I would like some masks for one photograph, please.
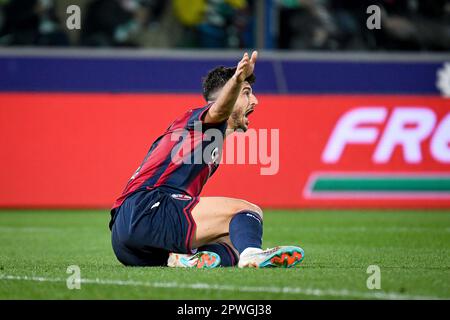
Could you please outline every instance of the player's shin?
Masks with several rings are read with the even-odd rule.
[[[260,217],[256,212],[250,211],[241,211],[232,218],[230,223],[229,230],[230,239],[233,245],[238,251],[241,256],[245,255],[250,252],[261,251],[263,230],[263,225],[262,221]]]

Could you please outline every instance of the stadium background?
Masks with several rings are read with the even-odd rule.
[[[449,158],[436,158],[431,149],[431,141],[441,124],[444,132],[448,131],[450,102],[436,88],[438,70],[444,67],[444,60],[434,58],[418,59],[410,55],[377,57],[377,61],[370,61],[366,55],[319,57],[309,55],[266,53],[262,52],[257,71],[258,82],[253,87],[261,102],[252,118],[252,129],[268,129],[267,141],[274,137],[270,129],[279,129],[279,164],[275,163],[278,154],[272,155],[272,164],[257,163],[248,165],[250,158],[247,139],[246,164],[223,164],[220,172],[205,188],[205,195],[220,195],[246,198],[265,207],[283,208],[290,207],[450,207]],[[1,81],[0,105],[2,122],[0,133],[4,141],[1,174],[0,205],[6,207],[30,207],[107,208],[121,191],[154,139],[184,110],[204,105],[201,95],[201,77],[216,65],[232,65],[239,55],[235,53],[205,55],[189,52],[158,52],[149,57],[137,56],[130,51],[117,54],[84,52],[79,55],[71,52],[53,53],[49,58],[48,51],[36,50],[29,56],[7,52],[0,57]],[[408,110],[413,113],[418,109],[436,113],[436,120],[420,140],[415,139],[415,131],[423,125],[413,116],[408,121],[412,144],[419,144],[420,160],[411,162],[401,143],[396,142],[391,156],[382,162],[373,160],[373,155],[387,129],[387,123],[395,110]],[[388,113],[382,121],[361,123],[368,128],[379,128],[376,141],[356,144],[350,140],[336,162],[327,162],[323,156],[334,129],[345,114],[365,108],[381,108],[387,108]],[[374,189],[364,184],[342,189],[323,189],[335,193],[324,197],[320,190],[307,194],[308,183],[317,175],[323,179],[331,179],[338,174],[348,179],[362,174],[369,178],[388,179]],[[399,175],[410,182],[396,187],[391,187]],[[262,175],[260,170],[271,166],[276,174]]]
[[[370,298],[393,299],[448,298],[450,294],[449,272],[450,144],[450,1],[395,0],[377,1],[197,0],[193,1],[111,0],[56,1],[38,0],[0,0],[0,271],[0,298],[161,298],[202,299],[245,298]],[[201,77],[218,64],[232,66],[250,47],[260,50],[254,89],[260,103],[251,119],[251,127],[258,129],[279,130],[279,171],[273,175],[260,175],[267,163],[223,165],[206,186],[203,195],[231,196],[254,202],[265,209],[265,245],[272,246],[282,243],[299,243],[308,255],[297,274],[287,273],[220,270],[215,273],[178,273],[172,270],[134,270],[120,268],[109,245],[108,210],[156,137],[181,113],[189,108],[202,106]],[[86,279],[80,294],[65,288],[66,266],[79,264]],[[383,291],[374,293],[366,288],[367,265],[380,265],[383,271]],[[370,30],[366,28],[367,6],[375,3],[382,8],[382,30]],[[81,6],[81,30],[66,30],[66,9],[71,3]],[[376,156],[378,150],[388,150],[384,157]],[[182,284],[172,288],[168,279]]]

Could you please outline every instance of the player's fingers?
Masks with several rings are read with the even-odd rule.
[[[249,60],[248,59],[244,60],[245,59],[241,60],[238,64],[237,68],[242,68],[243,65],[247,65],[249,62]]]
[[[238,75],[242,74],[247,67],[248,65],[248,63],[240,63],[237,68],[235,73]]]
[[[251,60],[252,63],[255,63],[257,59],[258,55],[258,52],[257,51],[253,51],[252,55],[250,60]]]
[[[246,67],[249,63],[248,61],[241,61],[238,66],[238,69],[242,69]]]

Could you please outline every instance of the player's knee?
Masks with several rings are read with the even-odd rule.
[[[235,214],[239,212],[246,211],[251,211],[256,213],[261,217],[259,218],[263,219],[263,213],[262,209],[258,206],[254,204],[244,200],[241,200],[241,201],[240,205],[236,209],[234,213]]]
[[[258,206],[254,204],[252,204],[253,209],[252,211],[256,212],[260,217],[262,221],[263,218],[263,210]]]

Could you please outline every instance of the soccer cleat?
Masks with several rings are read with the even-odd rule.
[[[221,262],[220,256],[214,252],[206,251],[202,251],[192,255],[190,254],[186,254],[170,253],[168,261],[168,267],[194,268],[203,268],[207,269],[214,268],[219,266]]]
[[[280,246],[262,251],[251,253],[246,254],[245,256],[241,256],[238,265],[241,268],[249,267],[260,268],[274,267],[289,268],[293,267],[302,261],[304,257],[304,251],[302,248],[294,246]]]

